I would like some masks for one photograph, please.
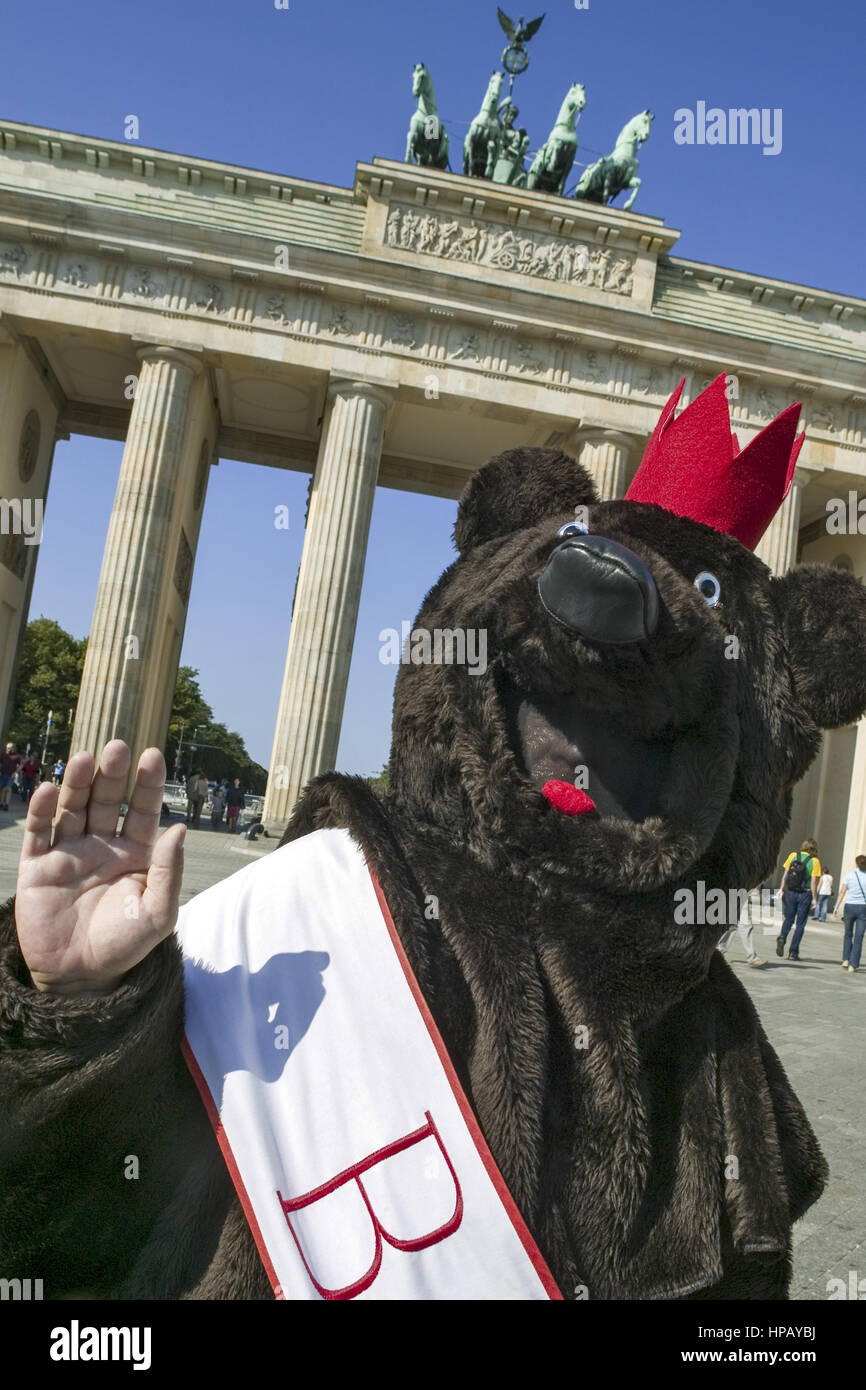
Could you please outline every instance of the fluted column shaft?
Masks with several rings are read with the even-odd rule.
[[[795,468],[790,490],[755,550],[756,555],[767,564],[775,575],[781,577],[796,563],[802,492],[809,480],[809,475],[806,470]]]
[[[155,631],[184,435],[194,378],[202,368],[195,358],[170,347],[146,347],[137,352],[141,363],[101,571],[74,726],[72,752],[85,748],[96,755],[108,738],[121,737],[136,751],[141,705],[148,663],[159,659]]]
[[[837,891],[841,889],[844,875],[856,868],[855,857],[866,853],[866,717],[858,721],[849,796],[842,860],[838,867]]]
[[[631,441],[627,436],[607,428],[588,431],[581,431],[578,435],[579,452],[578,460],[593,477],[599,497],[603,500],[621,499],[625,494],[628,463]]]
[[[385,415],[392,398],[388,390],[363,381],[335,380],[329,390],[329,407],[316,463],[272,753],[264,816],[267,827],[277,830],[284,826],[301,789],[311,778],[335,766],[361,589],[369,528],[381,454]]]

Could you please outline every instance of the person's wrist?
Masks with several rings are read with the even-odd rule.
[[[28,965],[27,970],[32,984],[37,991],[66,998],[72,998],[87,994],[105,996],[115,992],[123,979],[122,975],[112,979],[100,978],[77,978],[56,979],[31,970]]]

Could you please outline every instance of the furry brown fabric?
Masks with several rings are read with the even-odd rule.
[[[735,541],[650,505],[597,501],[587,473],[556,450],[521,449],[501,456],[472,478],[454,530],[460,556],[425,599],[417,627],[485,630],[489,667],[483,675],[452,665],[404,665],[397,680],[389,793],[380,800],[361,779],[326,775],[307,788],[285,839],[327,826],[348,827],[383,885],[401,939],[498,1165],[566,1298],[782,1298],[790,1280],[790,1225],[819,1195],[827,1172],[815,1138],[744,991],[715,948],[719,925],[677,925],[674,894],[683,887],[748,888],[770,873],[789,818],[792,788],[817,752],[821,728],[850,723],[866,708],[866,591],[847,574],[807,565],[780,580]],[[269,1288],[203,1110],[178,1053],[182,1007],[179,959],[174,942],[163,943],[109,999],[62,1000],[35,994],[17,951],[10,903],[0,921],[0,1273],[44,1278],[48,1297],[81,1290],[128,1297],[267,1298]],[[658,624],[647,641],[618,644],[587,640],[544,608],[537,586],[577,505],[588,505],[590,533],[616,543],[648,571],[658,597]],[[543,779],[572,776],[576,763],[589,768],[589,791],[622,811],[566,817],[540,794]],[[720,583],[720,603],[710,609],[693,582],[708,570]],[[821,656],[843,646],[852,656],[825,681]],[[140,1157],[140,1179],[122,1176],[128,1154]]]

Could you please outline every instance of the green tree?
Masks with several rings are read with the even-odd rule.
[[[49,709],[52,713],[52,725],[47,751],[53,758],[68,755],[86,648],[86,639],[76,639],[53,620],[40,616],[27,624],[24,636],[13,710],[7,737],[22,750],[30,744],[41,753]]]
[[[197,767],[202,767],[208,777],[214,779],[238,777],[245,789],[254,792],[264,792],[267,779],[267,771],[251,758],[240,735],[213,719],[213,711],[203,697],[197,680],[198,670],[183,665],[179,668],[165,751],[166,760],[170,775],[174,775],[181,736],[183,730],[180,760],[181,769],[185,774]]]
[[[370,783],[374,790],[384,795],[388,792],[389,784],[389,765],[387,762],[377,776],[369,779]]]
[[[69,754],[74,716],[88,639],[76,639],[53,620],[41,617],[26,625],[12,718],[6,737],[23,751],[29,743],[41,753],[48,712],[52,710],[52,727],[47,750],[50,761]],[[181,767],[185,773],[193,766],[202,766],[210,778],[238,777],[246,790],[264,793],[268,772],[251,758],[240,735],[214,720],[212,708],[203,697],[194,667],[179,667],[164,754],[170,778],[174,774],[182,729]],[[194,730],[196,750],[192,752]]]

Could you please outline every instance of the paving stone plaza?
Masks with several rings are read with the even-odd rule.
[[[826,1299],[828,1281],[836,1277],[849,1286],[852,1270],[858,1279],[866,1279],[866,1210],[863,1199],[862,1155],[866,1146],[866,1122],[858,1047],[862,1032],[866,968],[854,976],[840,969],[841,924],[808,924],[798,964],[778,959],[773,948],[779,922],[766,914],[764,927],[755,930],[755,948],[769,963],[762,969],[748,967],[739,938],[735,936],[728,952],[729,962],[750,993],[768,1035],[812,1123],[832,1172],[825,1194],[796,1226],[792,1299]],[[187,834],[183,902],[277,847],[274,840],[252,842],[204,827]],[[0,820],[0,896],[4,901],[14,890],[25,808],[16,797],[10,815]]]

